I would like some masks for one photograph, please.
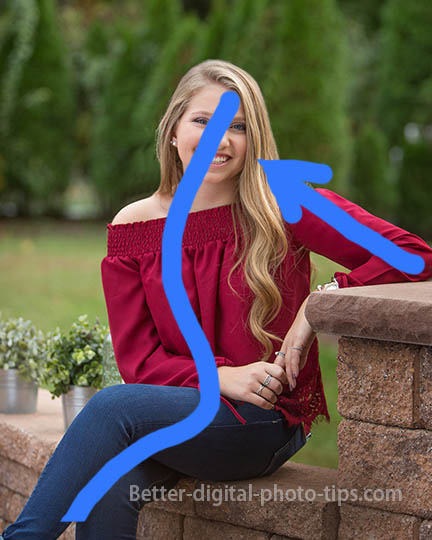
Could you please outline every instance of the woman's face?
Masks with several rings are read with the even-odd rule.
[[[179,120],[171,140],[176,140],[176,147],[183,166],[184,173],[196,149],[207,124],[218,105],[222,94],[227,91],[227,87],[217,84],[209,83],[206,87],[200,90],[192,99],[187,109]],[[229,128],[225,133],[220,142],[216,156],[220,154],[228,156],[228,160],[221,164],[211,164],[203,181],[215,183],[231,183],[236,176],[241,172],[244,166],[246,151],[246,122],[243,107],[241,103]]]

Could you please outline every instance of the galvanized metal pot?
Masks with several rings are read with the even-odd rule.
[[[35,413],[37,407],[38,387],[36,383],[23,380],[17,369],[0,369],[0,413],[13,414],[26,414]]]
[[[63,415],[65,431],[67,430],[74,419],[85,406],[86,404],[98,390],[92,387],[71,385],[68,392],[66,394],[62,394],[62,401]]]

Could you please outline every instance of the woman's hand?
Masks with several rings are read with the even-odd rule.
[[[310,348],[316,336],[308,322],[304,314],[306,304],[309,298],[309,295],[304,301],[301,306],[292,325],[287,333],[285,337],[280,351],[286,354],[284,358],[282,355],[277,355],[274,364],[283,368],[286,374],[291,390],[295,388],[296,384],[296,378],[299,372],[304,366],[306,362]],[[291,347],[297,347],[303,350],[294,349]]]
[[[244,401],[251,403],[265,409],[273,409],[274,405],[283,389],[282,385],[288,383],[285,371],[283,367],[268,362],[260,361],[243,366],[236,367],[228,366],[220,366],[218,370],[220,390],[221,395],[232,399]],[[268,385],[263,388],[259,396],[256,393],[269,374],[272,375]]]
[[[316,336],[305,317],[304,312],[309,295],[304,301],[299,309],[295,319],[285,337],[280,351],[286,353],[285,359],[281,355],[277,355],[273,363],[261,361],[238,367],[222,366],[217,369],[219,377],[220,391],[223,396],[237,400],[246,401],[265,409],[272,409],[280,394],[283,390],[283,384],[290,384],[292,390],[296,385],[295,379],[298,375],[299,370],[303,368],[306,362],[309,350]],[[264,382],[268,374],[272,375],[268,385],[264,387],[260,395],[255,394]],[[301,348],[303,350],[292,349],[293,346]]]

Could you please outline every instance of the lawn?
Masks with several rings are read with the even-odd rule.
[[[0,310],[3,317],[22,317],[30,320],[39,328],[45,331],[52,330],[57,326],[66,331],[79,315],[87,313],[91,323],[97,318],[108,327],[108,321],[100,274],[100,263],[106,252],[106,222],[86,224],[75,222],[64,223],[53,220],[35,220],[30,222],[15,220],[8,222],[3,220],[0,225],[0,285],[1,295]],[[312,436],[303,449],[296,454],[292,461],[334,468],[338,466],[337,447],[337,427],[340,417],[337,411],[337,384],[336,377],[337,349],[336,342],[329,341],[328,336],[318,335],[322,375],[331,423],[322,422],[312,426]],[[319,283],[328,282],[335,271],[349,271],[339,265],[313,253],[311,259],[318,267],[318,271],[312,283],[312,289]]]

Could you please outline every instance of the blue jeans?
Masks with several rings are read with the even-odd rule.
[[[121,477],[94,507],[85,522],[76,522],[76,540],[97,540],[111,538],[118,540],[135,540],[139,513],[148,498],[131,497],[131,485],[139,486],[139,494],[145,489],[174,487],[183,475],[203,480],[232,481],[271,474],[306,443],[302,424],[290,427],[280,411],[266,410],[247,402],[235,405],[239,413],[248,421],[245,425],[240,422],[225,403],[220,400],[220,407],[212,423],[192,439],[158,452]],[[134,442],[147,434],[177,422],[189,416],[199,404],[200,392],[197,388],[134,384],[120,384],[102,389],[93,396],[73,421],[48,461],[29,499],[15,522],[6,528],[3,534],[4,540],[53,540],[58,538],[70,523],[60,521],[79,492],[104,464]]]

